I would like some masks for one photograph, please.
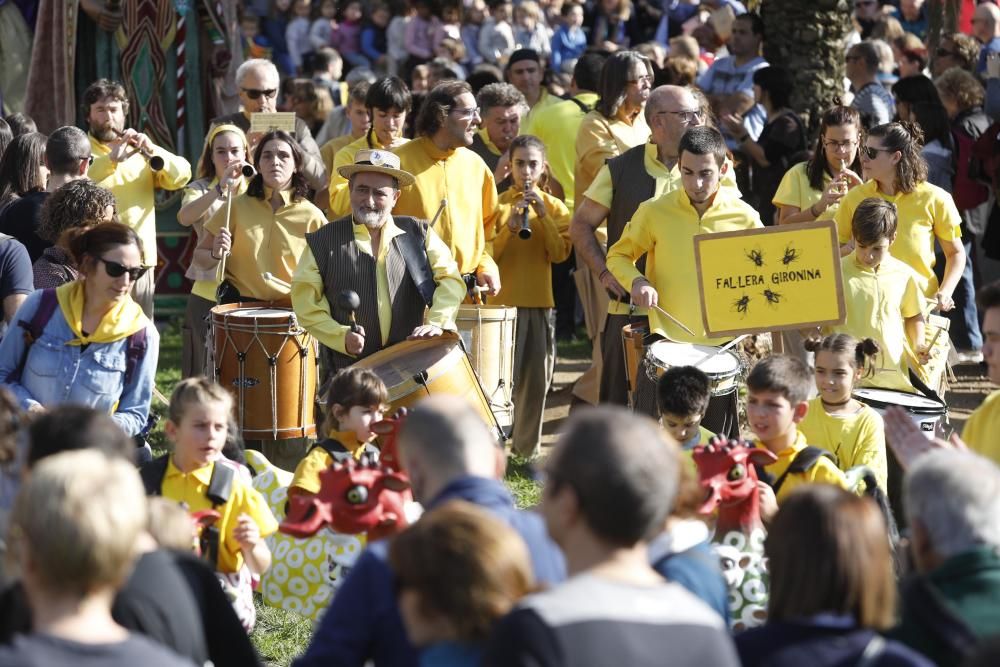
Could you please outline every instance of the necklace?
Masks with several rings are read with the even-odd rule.
[[[821,402],[824,407],[841,407],[846,405],[853,399],[849,396],[846,400],[839,402],[829,402],[821,398]]]

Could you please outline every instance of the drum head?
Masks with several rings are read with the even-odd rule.
[[[875,408],[884,408],[895,405],[900,407],[912,413],[923,414],[946,414],[947,408],[945,404],[928,397],[899,391],[875,388],[858,388],[853,391],[855,398]]]
[[[291,311],[289,309],[271,308],[264,308],[253,307],[249,308],[238,309],[229,313],[230,316],[259,318],[287,318]]]
[[[712,357],[699,366],[700,370],[709,375],[725,375],[738,372],[740,361],[732,352],[728,351],[721,354],[716,354],[719,348],[708,346],[660,340],[654,343],[648,347],[647,355],[661,368],[667,368],[679,366],[694,366],[707,357]]]
[[[415,376],[429,371],[445,358],[450,352],[458,346],[458,342],[454,337],[408,341],[382,350],[354,364],[355,367],[371,369],[389,388],[394,387],[410,380]]]

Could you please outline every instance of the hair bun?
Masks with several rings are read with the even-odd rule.
[[[881,350],[877,342],[871,338],[866,338],[859,342],[858,346],[862,354],[869,357],[877,355]]]
[[[913,141],[917,142],[919,144],[923,145],[925,137],[924,132],[918,124],[911,121],[898,121],[900,126],[909,134]]]
[[[803,342],[803,346],[806,351],[811,352],[818,352],[822,345],[822,340],[812,339],[805,339]]]

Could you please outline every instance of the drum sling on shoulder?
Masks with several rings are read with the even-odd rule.
[[[215,509],[226,504],[231,496],[236,473],[231,467],[217,462],[213,467],[213,471],[205,495]],[[142,466],[139,471],[147,496],[162,496],[162,483],[168,467],[169,455],[165,454]],[[220,538],[220,531],[217,525],[203,527],[199,540],[202,557],[210,564],[213,570],[217,567]]]

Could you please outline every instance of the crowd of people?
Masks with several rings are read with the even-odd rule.
[[[54,81],[40,53],[65,10],[29,0],[0,4],[0,28],[36,34],[29,77],[0,70],[0,230],[0,525],[10,566],[0,568],[0,665],[254,665],[255,588],[268,573],[285,582],[292,561],[272,540],[285,511],[327,506],[333,473],[357,468],[405,474],[407,514],[368,532],[366,548],[337,578],[307,649],[294,664],[447,667],[481,665],[987,665],[1000,654],[1000,392],[992,393],[947,440],[940,425],[950,365],[984,363],[990,380],[1000,385],[1000,7],[988,0],[962,9],[958,30],[929,38],[932,9],[920,0],[855,0],[843,49],[843,91],[831,108],[795,110],[795,78],[784,63],[767,62],[765,21],[739,1],[549,0],[246,0],[205,8],[201,28],[234,58],[217,64],[211,95],[186,101],[184,82],[152,92],[136,84],[134,17],[144,0],[82,0],[76,58],[87,61],[96,30],[94,66],[75,68],[79,120],[36,111],[47,94],[61,104],[74,81]],[[698,288],[695,237],[825,221],[837,239],[845,316],[842,323],[778,331],[729,386],[695,365],[649,361],[659,344],[686,345],[720,356],[733,337],[710,334]],[[243,394],[214,382],[212,308],[251,303],[289,312],[319,348],[317,442],[292,442],[286,506],[277,508],[259,492],[240,429]],[[510,432],[468,400],[433,394],[388,422],[392,378],[365,364],[405,342],[455,340],[461,309],[500,305],[513,311]],[[181,377],[164,410],[169,451],[155,458],[145,438],[153,424],[160,336],[153,313],[164,257],[157,233],[168,210],[190,234]],[[572,413],[551,448],[542,449],[543,418],[553,383],[557,340],[580,332],[591,342],[591,364],[573,387]],[[519,510],[503,481],[510,454],[526,460],[542,487],[538,508]],[[162,119],[167,108],[192,112],[187,135]],[[359,482],[338,502],[381,503]],[[197,110],[206,114],[204,139],[191,137]],[[631,333],[641,332],[638,364],[631,358]]]

